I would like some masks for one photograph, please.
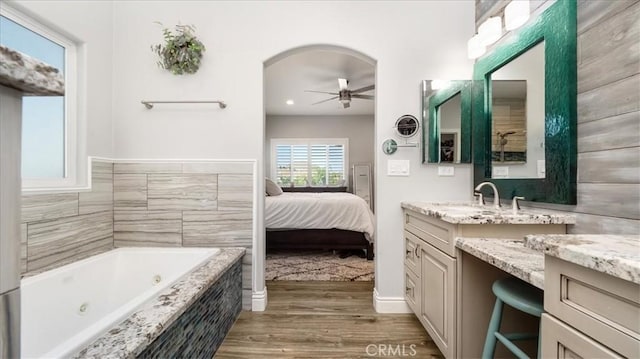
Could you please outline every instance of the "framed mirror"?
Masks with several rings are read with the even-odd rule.
[[[520,28],[508,35],[489,53],[477,60],[474,67],[473,96],[473,128],[474,142],[473,155],[475,184],[485,181],[490,181],[497,185],[501,198],[510,199],[514,196],[523,196],[529,201],[565,204],[576,204],[577,123],[576,104],[577,83],[576,26],[576,0],[558,1]]]
[[[423,162],[434,163],[471,163],[471,80],[452,80],[448,81],[434,80],[423,80],[422,85],[423,113],[423,128],[428,129],[428,135],[422,137],[424,142],[428,137],[428,145],[423,147]]]

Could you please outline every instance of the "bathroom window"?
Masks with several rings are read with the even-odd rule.
[[[347,171],[348,145],[348,139],[271,139],[272,173],[279,185],[285,187],[294,186],[298,187],[311,186],[344,186]]]
[[[23,188],[45,188],[68,187],[75,185],[76,177],[76,100],[75,95],[76,49],[74,43],[65,37],[10,7],[2,6],[0,10],[0,44],[11,49],[16,50],[59,69],[65,78],[65,96],[24,96],[22,108],[22,170]]]

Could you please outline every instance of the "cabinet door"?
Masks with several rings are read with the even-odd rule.
[[[623,357],[605,347],[599,343],[572,328],[548,314],[544,313],[541,320],[542,331],[542,341],[541,346],[542,358],[570,358],[574,359],[583,358],[621,358]]]
[[[434,247],[422,242],[419,247],[421,286],[421,312],[419,317],[426,329],[445,357],[450,358],[455,357],[455,307],[456,303],[455,292],[456,286],[455,282],[456,260],[446,255]]]

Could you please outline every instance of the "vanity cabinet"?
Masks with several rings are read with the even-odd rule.
[[[545,292],[544,305],[547,316],[542,337],[542,350],[545,357],[562,358],[558,343],[563,345],[579,354],[575,357],[621,357],[636,358],[640,357],[640,285],[547,255],[545,259]],[[558,327],[572,327],[576,330],[566,331],[554,330]]]
[[[522,238],[529,233],[550,233],[561,234],[566,233],[566,224],[538,223],[539,215],[534,215],[524,214],[514,223],[504,223],[504,217],[484,218],[491,209],[473,207],[439,208],[448,205],[430,204],[414,204],[404,203],[405,287],[405,298],[408,305],[416,315],[444,356],[448,358],[465,357],[480,357],[489,315],[495,299],[490,289],[492,281],[506,274],[484,272],[480,274],[481,280],[474,281],[474,286],[482,284],[484,292],[481,298],[461,295],[462,271],[463,273],[462,258],[456,245],[456,237],[508,238]],[[447,214],[465,212],[458,218]],[[422,211],[433,211],[433,215],[426,214]],[[468,265],[464,270],[473,271]],[[482,333],[478,332],[480,326]]]
[[[455,239],[452,235],[453,226],[442,221],[436,220],[411,211],[405,211],[405,259],[406,301],[441,351],[447,357],[455,357],[455,296],[456,276]]]

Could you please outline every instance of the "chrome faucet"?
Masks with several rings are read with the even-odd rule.
[[[474,192],[474,196],[479,196],[479,204],[483,205],[484,201],[482,193],[480,192],[481,188],[487,185],[491,187],[493,191],[494,197],[494,206],[497,210],[501,207],[500,203],[500,199],[497,188],[493,183],[489,182],[483,182],[481,183],[475,187]]]
[[[513,214],[517,214],[517,212],[521,209],[518,201],[521,200],[525,200],[525,198],[520,196],[514,196],[512,200],[512,208]]]

